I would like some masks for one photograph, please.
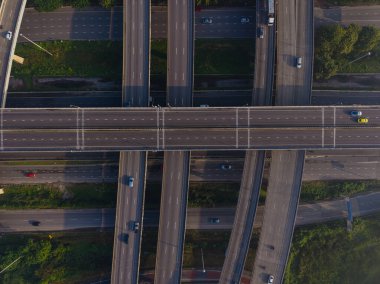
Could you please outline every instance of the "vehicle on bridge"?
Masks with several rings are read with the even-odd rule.
[[[273,275],[269,275],[268,280],[269,281],[266,283],[271,284],[274,282],[274,276]]]
[[[362,112],[358,110],[354,110],[352,111],[351,111],[350,115],[352,116],[356,116],[361,117],[362,116]]]
[[[12,32],[10,31],[9,30],[6,34],[6,38],[9,40],[13,39],[12,38]]]
[[[128,180],[128,186],[131,188],[133,188],[134,184],[134,178],[133,177],[129,177]]]
[[[268,26],[273,26],[275,17],[275,7],[274,0],[268,0],[268,23],[267,21]]]
[[[220,166],[222,170],[231,170],[232,169],[232,165],[230,164],[221,164]]]
[[[264,31],[263,27],[259,27],[257,31],[257,35],[260,39],[264,38]]]
[[[358,123],[361,124],[367,124],[369,120],[367,119],[369,118],[363,117],[359,117],[357,120]]]

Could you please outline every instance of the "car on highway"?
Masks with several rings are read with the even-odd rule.
[[[209,219],[208,217],[208,222],[212,224],[219,224],[220,222],[220,218],[214,217],[210,217]]]
[[[213,22],[212,18],[208,17],[204,17],[201,19],[201,23],[204,24],[212,24]]]
[[[273,275],[269,275],[267,283],[270,284],[272,284],[274,281],[274,276]]]
[[[209,107],[209,105],[207,104],[201,104],[200,107]]]
[[[231,170],[232,169],[232,165],[230,164],[221,164],[220,167],[222,170]]]
[[[369,118],[363,117],[359,117],[357,120],[358,123],[361,124],[367,124],[369,120],[367,119]]]
[[[362,111],[356,110],[352,110],[350,113],[351,116],[358,116],[358,117],[362,116]]]
[[[25,173],[25,176],[29,178],[35,178],[36,177],[36,173],[32,172],[29,172]]]
[[[263,27],[259,27],[257,31],[257,35],[260,39],[264,38],[264,31]]]
[[[39,226],[40,222],[41,221],[34,220],[30,220],[29,223],[33,226]]]
[[[11,31],[9,31],[6,33],[6,37],[9,41],[10,40],[12,39],[12,35],[13,35]]]
[[[128,180],[128,186],[131,188],[133,188],[134,184],[134,178],[133,177],[129,177]]]
[[[251,22],[250,21],[249,17],[242,17],[241,20],[242,25],[243,24]]]
[[[296,66],[299,70],[302,66],[302,57],[297,57]]]

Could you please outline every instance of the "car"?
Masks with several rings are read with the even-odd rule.
[[[26,177],[31,178],[35,178],[36,177],[36,173],[32,172],[27,172],[25,175]]]
[[[231,170],[232,169],[232,165],[230,164],[221,164],[220,167],[222,170]]]
[[[212,24],[213,22],[212,18],[209,17],[205,18],[207,17],[203,17],[201,20],[202,24]]]
[[[33,226],[39,226],[40,222],[41,221],[34,220],[30,220],[29,223]]]
[[[242,17],[241,19],[241,23],[245,24],[243,23],[249,23],[250,21],[251,20],[247,17]]]
[[[297,69],[300,69],[302,66],[302,57],[297,57],[296,65]]]
[[[273,275],[269,275],[268,280],[269,281],[266,283],[271,284],[274,282],[274,276]]]
[[[367,119],[369,118],[363,117],[359,117],[357,120],[358,123],[361,124],[367,124],[369,120]]]
[[[219,224],[220,222],[220,218],[214,217],[212,217],[208,219],[208,222],[212,224]]]
[[[133,223],[133,230],[137,233],[139,229],[140,223],[136,221]]]
[[[263,27],[259,27],[258,30],[258,34],[257,34],[259,38],[262,38],[260,39],[264,38],[264,31]]]
[[[209,107],[209,105],[207,104],[201,104],[200,107]]]
[[[351,111],[350,115],[353,116],[358,116],[358,117],[362,116],[362,112],[358,110],[354,110],[352,111]]]
[[[133,188],[134,184],[134,178],[133,177],[129,177],[128,180],[128,186],[131,188]]]
[[[126,244],[128,244],[129,238],[129,234],[125,233],[124,235],[123,233],[121,240],[122,238],[122,241]]]
[[[12,39],[12,35],[13,35],[11,31],[9,31],[6,33],[6,37],[9,41],[10,40]]]

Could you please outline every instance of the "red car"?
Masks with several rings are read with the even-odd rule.
[[[29,178],[33,178],[36,177],[36,173],[33,172],[29,172],[24,175]]]

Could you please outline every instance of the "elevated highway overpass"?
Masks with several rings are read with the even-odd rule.
[[[316,106],[314,107],[251,107],[229,108],[142,108],[124,109],[120,108],[104,109],[3,109],[0,114],[0,148],[1,152],[16,151],[91,151],[150,150],[235,150],[258,149],[303,149],[380,148],[380,108],[376,106],[361,106],[361,110],[369,119],[369,124],[365,125],[358,124],[350,114],[352,108],[340,106]]]

